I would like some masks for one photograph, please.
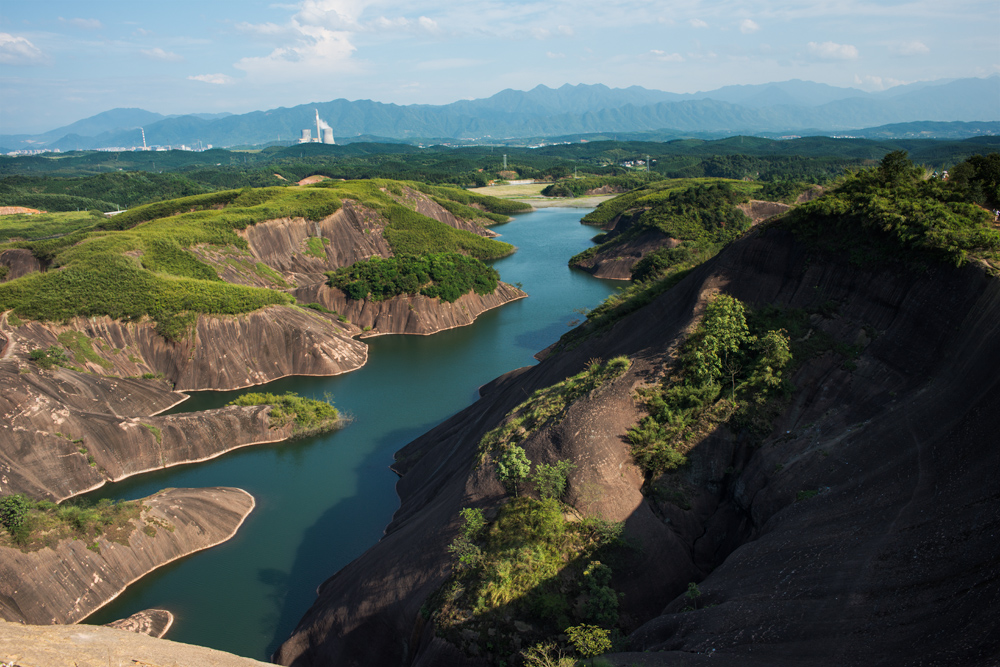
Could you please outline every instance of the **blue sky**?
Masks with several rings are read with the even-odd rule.
[[[115,107],[137,107],[165,114],[226,111],[236,113],[343,98],[402,104],[437,104],[489,96],[506,88],[526,90],[538,85],[602,83],[612,87],[639,86],[684,93],[737,84],[802,79],[872,91],[915,81],[990,75],[1000,72],[1000,3],[995,0],[765,0],[756,2],[680,0],[547,0],[543,1],[363,0],[307,0],[278,3],[252,0],[132,0],[6,1],[0,4],[0,133],[42,132]]]

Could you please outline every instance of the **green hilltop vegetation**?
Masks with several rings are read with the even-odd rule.
[[[751,220],[734,206],[749,199],[750,194],[760,190],[761,186],[753,183],[712,179],[670,179],[651,183],[604,202],[582,219],[582,223],[605,226],[622,214],[634,215],[635,219],[626,231],[606,240],[602,233],[594,239],[598,244],[569,259],[571,265],[588,259],[651,230],[655,230],[682,243],[674,248],[664,247],[644,257],[633,269],[632,278],[640,281],[652,275],[661,276],[667,270],[676,271],[691,267],[714,255],[727,243],[738,238],[750,228]]]
[[[953,167],[950,180],[932,177],[926,169],[913,164],[904,150],[887,154],[877,166],[854,171],[836,188],[817,200],[794,207],[788,214],[764,224],[764,229],[788,229],[818,254],[841,257],[858,266],[896,266],[904,270],[944,263],[959,265],[970,261],[980,262],[992,272],[1000,275],[1000,228],[991,211],[1000,207],[1000,153],[977,155]],[[690,248],[687,242],[677,248],[657,250],[643,258],[633,269],[632,284],[607,298],[602,304],[588,313],[585,326],[564,336],[560,345],[568,345],[634,311],[680,281],[693,267],[721,248],[731,230],[726,227],[716,243],[710,230]],[[651,191],[666,205],[682,192],[658,183],[605,202],[583,220],[602,224],[621,212],[650,203],[642,198]],[[725,208],[720,189],[711,196]],[[749,185],[736,184],[727,197]],[[723,187],[719,186],[694,186],[694,190]],[[639,218],[658,210],[654,205]]]
[[[481,295],[489,294],[496,290],[500,274],[494,269],[473,258],[456,253],[433,253],[421,256],[401,255],[389,258],[373,257],[327,273],[329,285],[341,289],[351,300],[365,300],[382,301],[403,294],[420,294],[430,297],[437,297],[446,302],[454,302],[461,296],[471,291]]]
[[[463,253],[476,261],[493,259],[512,253],[513,247],[439,222],[419,214],[405,204],[405,187],[425,189],[430,196],[455,202],[457,211],[483,214],[513,210],[512,203],[459,191],[458,202],[450,198],[452,190],[391,181],[327,182],[308,187],[231,190],[180,198],[141,206],[106,220],[65,213],[56,228],[64,235],[32,240],[11,237],[46,230],[29,226],[25,220],[3,225],[0,248],[26,248],[48,265],[48,270],[0,284],[0,310],[12,310],[21,318],[62,322],[76,316],[107,316],[121,320],[155,319],[159,333],[172,340],[184,337],[199,314],[241,314],[274,304],[291,305],[295,300],[285,292],[225,283],[215,270],[186,249],[202,244],[247,249],[247,242],[236,232],[258,222],[283,217],[301,217],[317,221],[337,211],[348,198],[376,211],[388,221],[384,233],[394,254],[420,256],[433,252]]]

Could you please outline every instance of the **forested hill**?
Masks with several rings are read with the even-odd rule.
[[[844,176],[844,172],[870,166],[892,151],[905,149],[916,163],[942,171],[971,157],[1000,150],[1000,137],[985,136],[958,141],[940,141],[924,139],[880,140],[812,137],[781,141],[756,137],[735,137],[712,141],[689,139],[665,142],[598,141],[547,146],[535,149],[507,147],[502,150],[479,146],[456,148],[441,146],[425,148],[401,144],[361,143],[328,146],[316,144],[249,151],[81,152],[14,157],[0,156],[0,205],[23,206],[51,211],[116,210],[165,199],[236,188],[292,185],[305,177],[317,175],[337,179],[383,178],[473,187],[512,177],[564,183],[575,177],[625,178],[631,183],[668,178],[731,178],[773,183],[799,179],[822,184]]]
[[[251,145],[298,138],[301,129],[314,127],[316,112],[331,125],[339,138],[372,135],[396,139],[432,138],[453,139],[496,137],[536,137],[598,132],[638,132],[670,129],[680,132],[756,133],[760,132],[837,131],[914,121],[1000,121],[995,101],[1000,97],[1000,77],[923,84],[879,95],[798,81],[752,86],[735,86],[705,93],[681,95],[635,87],[623,90],[597,86],[564,86],[556,90],[541,86],[526,92],[507,90],[485,100],[463,101],[441,106],[385,104],[368,100],[350,101],[344,99],[215,118],[192,115],[159,120],[143,126],[149,145],[210,144],[217,146]],[[7,149],[44,147],[65,150],[141,145],[135,124],[127,124],[93,135],[80,134],[83,128],[68,126],[59,137],[15,135],[0,136],[0,147]]]

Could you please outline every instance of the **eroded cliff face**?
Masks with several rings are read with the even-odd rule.
[[[56,367],[51,372],[20,366],[29,372],[21,373],[15,360],[0,362],[0,442],[0,494],[24,493],[31,497],[59,501],[94,489],[107,482],[166,467],[206,460],[243,446],[283,440],[291,436],[291,426],[272,427],[267,406],[235,407],[165,416],[153,416],[184,398],[160,381],[98,377]]]
[[[81,540],[64,539],[52,547],[30,552],[0,546],[0,614],[5,620],[45,625],[76,623],[116,597],[131,583],[154,569],[179,558],[225,541],[231,538],[255,505],[253,497],[241,489],[214,487],[199,489],[170,489],[141,500],[145,507],[140,517],[132,521],[134,528],[124,544],[99,537],[94,548]],[[30,582],[25,580],[24,572],[33,572]]]
[[[34,272],[42,270],[42,265],[40,261],[34,257],[29,250],[17,248],[0,251],[0,266],[7,267],[8,271],[4,277],[0,278],[0,282],[3,282],[16,279]]]
[[[676,247],[681,243],[656,229],[650,229],[614,244],[581,261],[576,262],[571,266],[585,271],[599,278],[617,280],[630,280],[633,266],[646,255],[662,247]],[[624,213],[616,217],[611,223],[604,227],[604,243],[609,242],[629,232],[646,209],[636,209]]]
[[[434,637],[432,624],[422,624],[420,609],[449,573],[451,555],[445,548],[458,533],[460,507],[496,507],[504,493],[489,470],[475,468],[478,440],[529,394],[580,371],[589,359],[626,355],[634,362],[626,374],[570,407],[560,425],[539,430],[522,443],[533,462],[572,458],[569,500],[582,513],[625,522],[625,531],[641,548],[617,565],[613,584],[624,593],[621,619],[635,653],[606,656],[614,664],[693,664],[709,658],[726,665],[781,664],[989,664],[998,659],[1000,568],[993,537],[1000,528],[1000,453],[995,436],[1000,397],[1000,282],[975,267],[930,269],[920,273],[883,267],[865,271],[836,260],[817,261],[787,233],[774,229],[751,232],[645,307],[540,363],[492,382],[481,400],[404,448],[398,455],[400,507],[381,542],[321,585],[316,603],[275,657],[283,664],[476,664],[476,659]],[[791,379],[797,388],[760,445],[719,428],[689,451],[689,463],[671,480],[686,502],[644,496],[642,474],[631,462],[625,433],[642,414],[631,390],[656,380],[671,350],[692,325],[710,295],[722,290],[753,306],[772,304],[800,309],[836,303],[811,319],[813,328],[861,351],[851,365],[831,352],[805,362]],[[703,592],[696,611],[680,612],[691,601],[681,595],[693,580]]]
[[[482,313],[528,296],[524,291],[500,281],[496,290],[492,294],[482,295],[471,292],[462,296],[453,303],[420,295],[410,296],[403,295],[384,301],[357,301],[349,299],[341,290],[321,284],[315,284],[295,291],[296,300],[306,303],[317,303],[347,318],[353,326],[363,329],[371,328],[361,336],[388,334],[414,334],[427,335],[448,329],[470,324]]]
[[[599,278],[617,280],[630,280],[632,270],[636,263],[646,255],[663,247],[673,248],[681,245],[679,241],[668,236],[657,230],[648,230],[632,238],[615,245],[588,258],[573,264],[574,267],[586,271]]]
[[[632,270],[636,263],[649,253],[664,247],[671,248],[679,246],[682,242],[654,229],[650,229],[613,245],[584,260],[574,263],[574,267],[586,271],[599,278],[618,280],[630,280]],[[735,206],[751,220],[753,225],[786,212],[792,207],[786,204],[761,200],[751,200]],[[645,210],[635,210],[621,214],[605,228],[605,242],[621,236],[630,230]]]
[[[14,346],[7,352],[25,361],[31,350],[60,344],[59,335],[77,331],[84,336],[95,357],[89,358],[76,354],[72,362],[85,371],[122,377],[159,373],[178,390],[229,390],[263,383],[289,375],[335,375],[362,367],[367,357],[367,347],[350,337],[351,329],[335,320],[306,309],[284,306],[273,306],[237,316],[199,316],[192,336],[181,342],[168,341],[158,334],[151,322],[128,323],[104,317],[88,319],[76,318],[68,324],[29,322],[0,331]]]
[[[290,275],[298,286],[325,280],[324,273],[372,256],[390,257],[392,252],[382,233],[386,221],[375,212],[350,200],[345,200],[342,207],[332,215],[316,223],[302,218],[273,220],[249,226],[240,234],[247,239],[252,256],[280,273]],[[320,247],[312,251],[308,244],[310,238],[319,239]]]
[[[750,200],[750,201],[739,204],[736,207],[752,220],[753,225],[768,219],[784,213],[791,209],[790,205],[778,202],[774,202],[762,200]]]

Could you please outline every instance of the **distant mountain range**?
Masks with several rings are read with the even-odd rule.
[[[143,145],[139,127],[144,128],[147,145],[211,145],[221,147],[295,141],[304,127],[315,131],[315,110],[332,126],[340,143],[359,136],[411,141],[498,140],[606,133],[652,133],[673,136],[695,133],[725,134],[861,134],[860,129],[926,121],[921,129],[901,128],[909,136],[966,136],[996,133],[1000,119],[1000,75],[918,83],[874,93],[799,80],[768,84],[729,86],[706,92],[679,94],[633,86],[619,90],[602,85],[565,85],[555,90],[541,85],[529,91],[504,90],[488,98],[441,105],[400,105],[344,99],[241,114],[198,114],[168,117],[140,109],[114,109],[40,135],[0,135],[0,150],[41,149],[75,150]]]

